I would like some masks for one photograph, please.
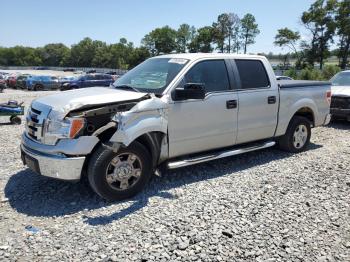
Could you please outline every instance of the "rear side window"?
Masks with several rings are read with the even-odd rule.
[[[225,91],[229,90],[229,83],[227,71],[226,66],[224,60],[209,60],[207,61],[199,62],[198,64],[194,65],[192,69],[185,75],[185,83],[197,83],[204,84],[206,93],[212,92]]]
[[[257,60],[235,60],[240,78],[241,82],[242,89],[250,89],[267,88],[270,86],[270,82],[264,66],[262,62]]]

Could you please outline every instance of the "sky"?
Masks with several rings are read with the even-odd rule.
[[[87,37],[109,43],[117,43],[122,36],[139,46],[143,37],[155,28],[167,25],[176,29],[181,23],[187,23],[196,27],[196,28],[212,24],[216,20],[218,15],[225,12],[233,12],[242,17],[247,13],[251,13],[255,16],[261,32],[256,39],[256,43],[248,48],[248,53],[259,53],[263,52],[286,53],[288,49],[282,49],[273,45],[274,38],[279,28],[287,27],[301,32],[304,38],[308,38],[307,33],[300,22],[301,14],[308,9],[315,0],[189,0],[176,0],[171,1],[163,0],[98,0],[4,0],[1,4],[2,28],[0,32],[0,46],[10,47],[17,45],[36,47],[51,43],[63,43],[69,46]]]

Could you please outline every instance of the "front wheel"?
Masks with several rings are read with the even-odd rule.
[[[149,180],[152,174],[151,159],[150,155],[146,148],[141,144],[137,142],[134,142],[126,148],[120,148],[117,153],[102,145],[94,152],[90,160],[88,168],[88,179],[91,186],[94,191],[103,198],[112,201],[127,199],[135,195],[142,190]]]
[[[280,148],[283,150],[294,153],[298,153],[304,151],[310,143],[311,133],[311,126],[309,121],[307,118],[299,116],[294,116],[291,121],[284,136],[282,136],[278,142]]]

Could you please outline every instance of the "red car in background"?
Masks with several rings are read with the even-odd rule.
[[[3,88],[4,90],[6,86],[6,82],[3,76],[4,75],[0,75],[0,92],[3,92]]]
[[[7,87],[11,88],[15,88],[16,86],[16,82],[17,76],[15,75],[11,75],[11,77],[10,75],[6,81]]]

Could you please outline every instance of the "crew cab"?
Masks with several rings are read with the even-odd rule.
[[[119,200],[131,197],[137,193],[146,185],[152,174],[159,174],[168,169],[173,169],[266,148],[278,145],[281,149],[296,153],[306,150],[310,140],[311,128],[328,124],[330,120],[330,82],[289,81],[277,81],[271,66],[265,57],[257,56],[222,54],[171,54],[148,59],[121,77],[109,88],[96,87],[84,89],[66,91],[34,100],[28,111],[26,129],[22,136],[21,150],[23,163],[39,174],[54,178],[73,181],[79,180],[86,175],[94,191],[104,198],[111,200]]]

